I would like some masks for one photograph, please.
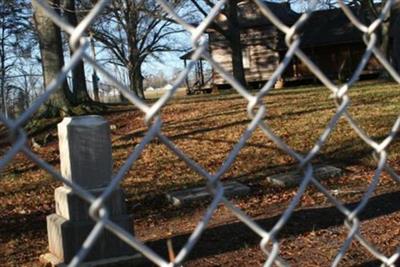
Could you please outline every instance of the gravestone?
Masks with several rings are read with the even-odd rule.
[[[101,116],[83,116],[79,117],[65,118],[58,126],[61,174],[67,179],[87,190],[95,196],[99,196],[112,179],[112,157],[110,131],[108,123]],[[47,216],[47,228],[50,253],[42,256],[41,261],[54,266],[62,266],[70,262],[80,249],[83,243],[95,225],[95,221],[89,216],[89,204],[77,195],[68,186],[64,185],[55,189],[55,213]],[[83,265],[90,266],[101,266],[125,262],[137,258],[133,249],[105,228],[85,259]],[[127,213],[122,189],[116,188],[105,203],[111,220],[127,231],[133,234],[133,220]]]
[[[169,191],[166,195],[167,200],[172,204],[177,207],[186,205],[195,202],[199,202],[212,199],[212,195],[209,191],[206,186],[197,187],[170,192]],[[221,182],[224,189],[224,196],[228,198],[246,195],[250,191],[249,187],[245,185],[235,181],[231,182]]]
[[[273,175],[267,177],[266,180],[273,185],[281,187],[294,187],[300,184],[304,176],[304,174],[297,171],[289,171],[291,172],[277,174]],[[314,168],[314,177],[318,180],[325,180],[327,179],[341,176],[343,174],[342,170],[334,166],[328,165],[325,165]]]

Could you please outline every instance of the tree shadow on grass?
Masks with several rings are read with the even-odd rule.
[[[208,114],[196,118],[183,120],[176,122],[166,122],[163,128],[168,131],[173,131],[185,130],[183,133],[171,134],[167,134],[172,140],[185,138],[192,135],[196,135],[220,130],[235,126],[242,125],[244,129],[252,120],[248,118],[232,121],[215,126],[208,127],[204,127],[205,122],[204,120],[221,116],[234,115],[242,113],[245,114],[246,110],[245,107],[241,108],[241,105],[237,105],[234,110],[230,109],[227,111],[218,112],[213,114]],[[285,117],[305,115],[310,113],[334,110],[334,105],[327,100],[322,107],[320,102],[317,106],[309,108],[304,108],[300,110],[287,112],[279,115],[270,115],[265,118],[268,120],[273,120]],[[122,140],[127,141],[139,137],[143,137],[146,133],[148,129],[140,129],[120,137],[116,140]],[[128,145],[123,144],[114,146],[113,149],[124,149],[132,145]],[[353,107],[363,106],[370,103],[364,103],[354,104],[351,106]],[[189,131],[184,129],[191,128]]]
[[[262,239],[253,232],[242,222],[235,222],[209,228],[203,234],[200,240],[195,246],[189,257],[189,260],[212,256],[236,250],[242,249],[246,246],[257,246]],[[279,238],[288,238],[312,231],[315,231],[343,225],[344,215],[338,211],[337,207],[323,207],[321,208],[301,209],[294,212],[289,220],[280,233]],[[382,216],[391,214],[400,210],[398,203],[400,199],[400,192],[394,192],[385,194],[378,196],[372,197],[365,209],[359,216],[360,221],[368,220]],[[267,230],[271,229],[281,216],[281,213],[266,217],[254,220],[263,228]],[[166,239],[152,241],[145,243],[165,258],[167,258]],[[190,234],[185,234],[172,237],[172,241],[177,252],[181,249],[190,236]],[[357,206],[358,202],[345,205],[351,210]],[[373,261],[364,263],[359,266],[372,266],[376,262]],[[145,265],[150,265],[148,261]]]
[[[357,265],[354,265],[354,267],[371,267],[382,266],[382,262],[378,260],[370,260],[372,261],[368,261]],[[394,261],[394,266],[400,266],[400,259],[398,259],[395,263]]]
[[[242,249],[248,246],[257,246],[261,238],[249,229],[243,222],[235,222],[211,227],[205,230],[201,238],[189,256],[188,260],[203,258]],[[333,227],[340,227],[343,225],[344,215],[340,213],[334,205],[329,207],[307,208],[294,211],[290,219],[280,232],[279,239],[294,237],[312,231],[316,231]],[[45,217],[47,212],[37,212],[30,214],[17,214],[7,217],[7,222],[0,220],[0,233],[6,240],[22,233],[34,230],[44,233],[45,225]],[[372,197],[364,210],[359,216],[360,221],[364,221],[369,220],[394,213],[400,210],[398,203],[400,199],[400,192],[392,192]],[[256,223],[266,230],[270,230],[279,219],[283,211],[277,211],[273,214],[266,215],[260,218],[255,219]],[[166,239],[162,239],[151,241],[145,243],[160,255],[167,258]],[[176,251],[181,249],[190,236],[190,232],[186,234],[178,235],[171,238]],[[378,261],[368,261],[359,265],[360,267],[375,266]],[[352,210],[357,206],[358,202],[354,202],[346,205],[348,209]],[[146,261],[142,266],[151,266],[151,263]],[[21,222],[27,222],[22,225]]]

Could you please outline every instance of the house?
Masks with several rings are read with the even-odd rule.
[[[301,49],[330,79],[340,79],[344,80],[350,77],[359,63],[365,50],[365,45],[362,39],[362,33],[350,22],[341,9],[314,11],[309,19],[303,26],[301,32]],[[258,86],[269,80],[279,64],[283,59],[288,49],[284,41],[285,37],[281,31],[265,17],[261,13],[258,7],[251,1],[242,1],[239,12],[243,63],[246,79],[249,84]],[[213,58],[228,71],[232,73],[231,52],[229,44],[221,34],[211,28],[207,30],[209,37],[209,50]],[[316,78],[304,63],[295,56],[281,77],[281,82],[313,80]],[[280,3],[264,2],[278,18],[288,26],[293,25],[301,15],[293,11],[288,3]],[[360,76],[364,77],[376,77],[380,72],[382,67],[375,58],[372,56]],[[212,80],[214,87],[221,88],[230,86],[218,72],[213,71]]]

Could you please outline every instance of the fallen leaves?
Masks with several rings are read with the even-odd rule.
[[[207,204],[203,203],[187,209],[175,209],[169,206],[163,197],[165,191],[205,184],[205,179],[197,174],[157,139],[146,146],[139,159],[129,171],[121,184],[127,193],[128,206],[135,216],[137,235],[144,239],[160,239],[191,232],[201,217]],[[46,250],[45,216],[54,211],[53,191],[60,184],[19,153],[3,172],[0,181],[0,257],[12,265],[35,263],[40,253]],[[247,102],[236,94],[184,98],[173,101],[164,108],[161,115],[164,122],[162,132],[172,140],[176,146],[197,163],[211,173],[215,173],[226,159],[250,122],[246,110]],[[221,179],[239,180],[249,185],[252,190],[249,196],[233,200],[235,204],[255,218],[267,218],[281,214],[296,194],[296,188],[287,190],[272,188],[265,180],[265,176],[288,170],[297,162],[282,151],[258,128],[236,158],[235,162]],[[335,107],[326,89],[295,88],[274,93],[265,98],[268,108],[266,121],[277,136],[298,152],[304,153],[311,149],[335,111]],[[371,179],[376,163],[369,157],[371,149],[361,141],[344,120],[340,120],[315,162],[336,162],[346,169],[346,175],[342,178],[324,182],[325,186],[337,193],[337,197],[346,203],[358,201]],[[351,90],[352,105],[351,110],[367,131],[378,137],[387,133],[400,106],[399,97],[389,85],[374,87],[367,84]],[[301,234],[283,236],[281,254],[295,265],[326,265],[335,255],[347,232],[337,226],[331,226],[326,229],[305,230]],[[142,112],[132,108],[106,116],[112,126],[114,170],[118,169],[142,139],[147,130]],[[400,233],[399,216],[397,212],[363,222],[363,232],[374,243],[389,253],[400,244],[398,237]],[[247,242],[243,247],[194,261],[190,265],[206,266],[211,264],[240,265],[251,262],[259,266],[266,258],[256,245]],[[331,205],[324,195],[310,185],[302,197],[297,209],[325,208]],[[57,141],[53,140],[34,151],[43,159],[58,168],[59,161]],[[213,217],[212,226],[222,226],[237,223],[237,218],[221,205]],[[398,190],[399,186],[384,173],[376,195]],[[362,262],[366,259],[366,252],[355,244],[346,261],[349,265]],[[399,169],[400,146],[397,140],[390,148],[390,164]],[[216,241],[227,238],[221,235],[215,237]],[[54,137],[57,131],[53,127],[50,131]],[[311,222],[318,226],[319,220]],[[299,225],[303,227],[300,221],[292,227]],[[231,244],[225,244],[227,251]],[[370,166],[362,166],[365,161]]]

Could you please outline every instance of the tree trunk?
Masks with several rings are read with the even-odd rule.
[[[129,0],[127,3],[127,11],[128,9],[126,20],[126,30],[129,54],[127,67],[128,69],[130,83],[130,87],[131,91],[135,93],[140,98],[145,99],[143,87],[143,77],[141,73],[141,69],[142,61],[140,58],[140,52],[138,48],[138,40],[137,42],[138,34],[137,29],[139,17],[135,5],[129,4]]]
[[[396,17],[393,24],[396,25],[391,27],[395,27],[393,29],[393,42],[391,54],[393,65],[393,66],[398,73],[400,74],[400,26],[397,26],[398,25],[400,25],[400,14],[396,16]]]
[[[34,19],[39,39],[44,85],[45,87],[49,85],[52,80],[57,76],[64,64],[60,29],[52,21],[41,8],[38,7],[36,0],[32,0],[32,4],[34,11]],[[67,98],[67,91],[69,91],[67,81],[65,81],[61,88],[52,93],[45,105],[46,109],[45,111],[47,116],[55,116],[60,115],[62,116],[70,114],[70,102]],[[59,6],[59,0],[48,0],[48,3],[53,6]]]
[[[4,40],[2,40],[1,47],[2,45],[1,60],[1,66],[0,64],[1,72],[0,82],[1,98],[1,111],[5,118],[8,118],[8,113],[6,96],[5,87],[5,75],[6,77],[5,68],[5,61]]]
[[[230,42],[231,46],[232,53],[231,58],[232,56],[232,69],[234,78],[244,86],[246,86],[245,71],[244,72],[243,61],[242,47],[241,42],[237,40],[241,38],[234,37],[232,41]]]
[[[75,67],[72,71],[72,82],[74,99],[76,104],[88,103],[92,101],[91,100],[87,90],[85,73],[84,64],[82,59]],[[64,0],[64,13],[68,21],[71,25],[76,26],[78,22],[76,14],[76,9],[75,0]],[[70,45],[70,52],[72,56],[75,52]]]
[[[0,60],[0,66],[1,70],[0,75],[0,81],[1,101],[1,111],[5,118],[8,118],[8,111],[7,104],[5,83],[6,81],[6,59],[5,52],[6,54],[5,47],[5,19],[3,16],[2,21],[1,34],[1,38],[0,43],[1,41]]]
[[[99,88],[98,83],[99,79],[95,68],[93,68],[92,80],[93,88],[94,99],[96,102],[100,102],[99,92]],[[96,51],[93,37],[91,35],[90,43],[92,52],[92,56],[95,61],[96,59]]]
[[[98,79],[99,79],[95,70],[94,69],[92,76],[92,83],[93,89],[94,99],[96,102],[100,102],[99,91],[98,83]]]
[[[233,75],[242,85],[246,85],[245,73],[243,65],[243,57],[241,40],[240,35],[240,30],[238,16],[238,0],[229,0],[227,4],[227,12],[229,17],[228,22],[228,30],[229,41],[232,52],[231,56],[232,58],[232,65]]]
[[[390,23],[389,18],[388,20],[382,23],[380,31],[380,49],[384,56],[388,59],[390,58],[389,45],[389,41],[390,37],[389,35]],[[389,74],[386,70],[387,69],[383,68],[381,74],[380,73],[381,78],[386,79],[388,79],[390,75]]]
[[[131,68],[129,68],[128,73],[129,71],[130,87],[131,91],[135,93],[139,98],[144,99],[145,99],[143,84],[143,77],[141,73],[141,65],[142,64],[138,63],[137,64],[135,67]]]

